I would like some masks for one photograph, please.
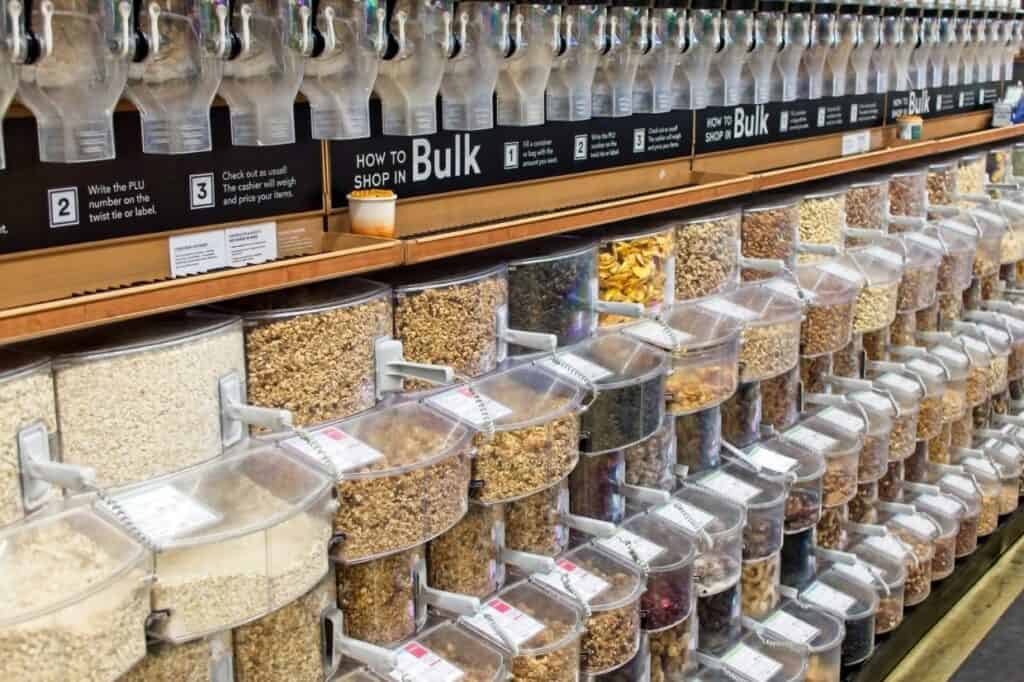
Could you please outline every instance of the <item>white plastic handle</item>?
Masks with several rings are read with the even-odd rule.
[[[638,319],[643,317],[645,313],[644,305],[638,303],[603,301],[599,300],[594,302],[594,310],[600,313],[613,314]]]
[[[291,412],[287,410],[249,405],[236,403],[227,405],[226,412],[228,416],[248,424],[257,426],[274,431],[289,430],[293,424],[293,417]]]
[[[461,615],[471,615],[479,611],[482,605],[479,599],[475,597],[436,589],[423,584],[420,590],[424,603],[440,610]]]
[[[671,495],[667,491],[647,487],[628,484],[620,484],[619,490],[623,496],[632,501],[647,505],[661,505],[668,504],[671,500]]]
[[[38,479],[46,481],[61,488],[76,492],[80,492],[95,489],[96,485],[96,471],[92,468],[50,461],[30,459],[28,474]]]
[[[617,527],[613,524],[603,521],[587,517],[570,514],[564,514],[562,519],[566,526],[577,531],[600,538],[610,538],[615,536],[617,532]]]
[[[501,553],[501,560],[517,567],[528,573],[549,573],[555,569],[555,562],[552,558],[541,555],[506,548],[502,548]]]

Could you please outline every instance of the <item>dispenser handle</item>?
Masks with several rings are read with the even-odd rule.
[[[480,599],[472,596],[436,589],[423,584],[420,588],[420,592],[425,603],[437,609],[461,615],[471,615],[478,612],[482,606]]]
[[[601,313],[618,315],[638,319],[644,316],[645,310],[643,305],[639,303],[625,302],[616,302],[610,301],[598,300],[594,302],[594,311]]]
[[[572,514],[565,514],[562,519],[567,526],[575,530],[602,538],[612,538],[617,532],[617,528],[614,524],[596,519]]]
[[[511,564],[529,573],[549,573],[555,569],[555,563],[552,558],[527,552],[520,551],[507,548],[502,548],[501,553],[501,561]]]
[[[375,671],[390,671],[397,667],[397,654],[391,650],[343,635],[344,629],[344,617],[340,609],[334,607],[330,607],[321,614],[322,621],[330,624],[332,636],[328,639],[325,635],[325,659],[330,662],[323,667],[328,670],[336,668],[342,655],[347,656],[368,666]]]
[[[28,459],[28,473],[34,478],[48,482],[62,488],[76,492],[79,492],[96,489],[96,471],[91,468],[45,460]]]
[[[628,499],[640,503],[650,505],[661,505],[668,504],[672,499],[670,494],[666,491],[647,487],[628,484],[622,484],[618,486],[621,494]]]

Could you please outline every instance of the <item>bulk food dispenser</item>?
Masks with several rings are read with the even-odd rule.
[[[803,57],[804,63],[802,67],[807,72],[807,89],[806,98],[811,99],[818,99],[832,94],[832,71],[826,67],[827,57],[837,51],[837,22],[836,5],[828,2],[816,2],[812,5],[810,40]]]
[[[825,89],[822,96],[843,96],[847,94],[853,94],[855,86],[855,78],[851,72],[851,56],[858,43],[860,30],[860,19],[859,12],[860,6],[852,2],[848,2],[839,5],[839,12],[836,22],[836,40],[833,49],[826,54],[826,60],[828,72],[825,77],[826,82],[831,82],[831,89]]]
[[[233,144],[248,146],[291,144],[295,142],[294,104],[303,76],[305,58],[313,54],[315,44],[310,7],[283,0],[241,0],[233,6],[232,26],[240,41],[240,50],[236,57],[225,65],[219,93],[228,102]]]
[[[442,127],[446,130],[480,130],[492,128],[494,124],[493,100],[501,61],[508,50],[509,38],[508,8],[505,3],[480,0],[461,0],[456,3],[452,28],[454,42],[452,50],[453,54],[447,61],[440,87],[442,106]]]
[[[682,59],[681,66],[686,87],[680,87],[674,108],[699,110],[715,103],[712,99],[715,95],[714,82],[721,83],[719,74],[712,74],[712,65],[722,45],[720,4],[712,0],[692,0],[690,14],[690,31],[689,46]],[[717,104],[722,104],[719,97]]]
[[[73,163],[112,159],[115,155],[113,110],[126,85],[130,61],[135,56],[136,44],[133,28],[133,7],[131,2],[101,3],[92,9],[72,0],[28,4],[14,3],[6,11],[12,29],[9,35],[11,60],[19,65],[18,98],[33,114],[37,123],[40,160],[44,162]]]
[[[541,2],[517,2],[512,4],[510,22],[510,53],[500,62],[497,86],[497,125],[510,126],[542,125],[545,119],[545,92],[554,62],[561,45],[559,3]]]
[[[909,2],[905,7],[899,23],[900,36],[899,45],[895,52],[893,61],[892,78],[889,84],[890,91],[901,91],[910,89],[913,85],[910,77],[912,56],[918,50],[920,39],[920,8]]]
[[[951,48],[947,54],[946,64],[947,68],[947,86],[969,84],[966,73],[972,70],[968,65],[968,58],[971,40],[970,19],[970,10],[966,7],[966,0],[956,0],[956,10],[954,22],[953,36]]]
[[[876,92],[880,73],[874,68],[880,46],[882,22],[881,13],[882,9],[877,0],[865,0],[860,7],[859,29],[856,46],[852,50],[849,62],[847,93],[862,95]]]
[[[715,63],[719,72],[723,89],[720,103],[727,106],[754,102],[754,80],[750,62],[752,49],[754,45],[754,0],[729,0],[722,16],[722,28],[723,48],[716,54]]]
[[[613,0],[608,10],[608,37],[605,50],[599,61],[593,84],[592,95],[592,116],[597,117],[620,117],[632,115],[633,88],[641,57],[649,48],[649,13],[647,0]]]
[[[936,43],[933,47],[930,59],[930,66],[931,74],[929,80],[929,87],[941,87],[948,84],[949,77],[947,64],[952,55],[956,37],[955,30],[956,22],[955,15],[956,11],[952,0],[938,0],[938,33]]]
[[[801,3],[790,3],[784,18],[784,44],[778,59],[782,81],[782,90],[781,101],[788,102],[807,97],[809,77],[804,54],[811,44],[811,3],[799,2]]]
[[[389,20],[389,46],[380,65],[374,89],[382,104],[383,134],[402,136],[428,135],[437,132],[436,101],[453,44],[452,33],[453,23],[452,0],[398,0],[393,6]]]
[[[139,39],[145,44],[130,67],[126,94],[139,111],[141,118],[143,152],[153,154],[177,154],[209,151],[211,147],[210,107],[221,81],[224,62],[232,56],[233,37],[228,30],[228,4],[189,0],[175,0],[165,3],[140,3],[138,17]]]
[[[338,140],[370,137],[369,100],[378,71],[380,59],[388,45],[386,26],[386,9],[379,0],[320,0],[315,25],[324,41],[324,49],[318,56],[307,60],[300,90],[310,103],[313,138]]]
[[[919,42],[911,57],[910,76],[909,87],[917,89],[927,88],[933,82],[933,75],[934,51],[938,49],[940,34],[939,11],[936,6],[936,0],[927,0],[921,11],[919,38]]]
[[[986,42],[984,13],[976,10],[981,8],[972,8],[970,20],[966,20],[964,29],[969,37],[961,55],[961,84],[966,85],[980,82],[982,56],[985,48]],[[973,0],[974,3],[980,4],[979,0]]]
[[[903,9],[900,0],[883,0],[880,47],[877,51],[873,66],[878,72],[878,86],[876,92],[880,94],[891,91],[895,89],[897,60],[902,42],[902,19]]]
[[[606,47],[607,33],[606,3],[602,1],[584,0],[572,0],[563,7],[561,22],[561,50],[553,64],[545,96],[546,118],[553,121],[574,121],[590,119],[592,110],[592,88],[598,63]]]
[[[677,69],[688,42],[687,0],[658,0],[650,10],[650,49],[641,58],[634,85],[633,108],[634,113],[664,113],[672,110],[674,85]]]
[[[782,83],[779,71],[779,53],[784,43],[784,13],[785,3],[775,0],[763,0],[759,3],[754,19],[754,46],[749,58],[750,69],[754,80],[754,104],[762,104],[780,100]]]

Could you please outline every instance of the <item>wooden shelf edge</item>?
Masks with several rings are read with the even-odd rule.
[[[195,306],[244,295],[396,266],[402,264],[401,242],[381,240],[380,243],[194,276],[134,286],[0,311],[0,344],[6,344],[142,316]]]

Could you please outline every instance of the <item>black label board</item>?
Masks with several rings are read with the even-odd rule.
[[[713,107],[697,112],[695,153],[703,154],[769,143],[799,139],[878,126],[882,124],[884,95],[862,95],[787,102],[778,102],[759,105],[748,104],[725,107]]]
[[[918,115],[925,119],[990,109],[1000,96],[1002,83],[996,81],[979,84],[948,86],[890,93],[886,121],[894,124],[901,115]]]
[[[331,142],[330,159],[333,208],[347,206],[346,194],[354,189],[387,188],[406,198],[534,180],[689,156],[692,148],[692,111],[672,111],[661,114],[640,114],[619,118],[597,118],[576,122],[550,121],[538,126],[514,127],[497,126],[486,130],[463,132],[441,130],[434,134],[414,137],[380,136],[380,111],[378,101],[371,102],[372,137],[361,140]]]
[[[10,253],[229,222],[270,218],[281,215],[323,210],[323,184],[320,142],[311,139],[309,110],[307,105],[296,105],[296,144],[267,147],[244,147],[231,145],[228,109],[221,107],[212,108],[212,151],[203,153],[178,155],[142,154],[139,113],[118,111],[114,118],[116,159],[78,164],[40,163],[36,129],[33,117],[5,119],[6,170],[0,171],[0,187],[5,200],[0,208],[0,253]]]

